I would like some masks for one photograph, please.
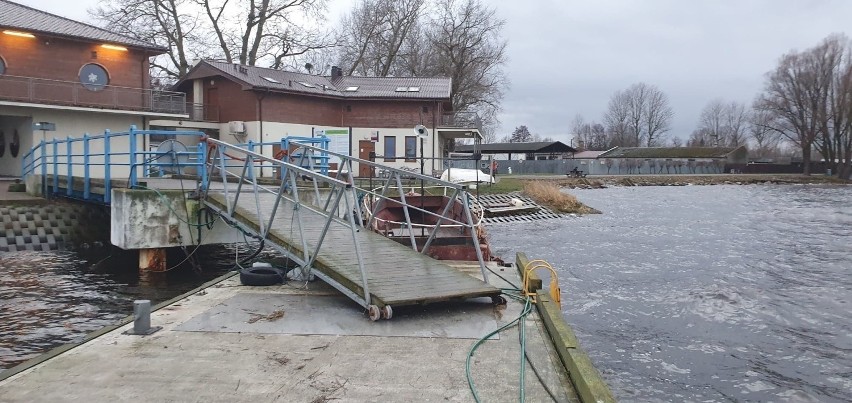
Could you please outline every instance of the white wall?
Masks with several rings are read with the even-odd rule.
[[[0,161],[0,175],[20,176],[21,157],[42,140],[49,141],[55,138],[64,139],[69,136],[80,138],[86,133],[93,135],[102,134],[106,128],[114,132],[127,132],[132,124],[141,129],[144,122],[142,116],[110,113],[2,106],[0,106],[0,116],[4,117],[2,121],[7,121],[6,117],[13,117],[12,121],[19,121],[19,135],[21,139],[21,150],[17,158],[11,159],[8,148],[8,144],[11,140],[11,133],[6,129],[7,146],[5,155]],[[56,124],[56,131],[45,132],[32,130],[32,122],[48,122]],[[115,139],[111,144],[112,150],[128,150],[128,138]],[[103,142],[93,140],[90,144],[90,153],[98,153],[103,151]],[[92,165],[89,173],[94,177],[103,177],[103,167]],[[83,142],[75,142],[71,153],[81,154],[83,150]],[[130,172],[126,166],[113,169],[115,175],[126,175]],[[73,174],[82,176],[83,167],[76,167]],[[60,153],[65,152],[64,146],[60,146]],[[139,149],[144,145],[140,138]],[[65,173],[66,168],[62,167],[61,173]],[[123,162],[127,162],[126,156]]]

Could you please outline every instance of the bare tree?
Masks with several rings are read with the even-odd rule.
[[[782,134],[801,148],[805,174],[809,176],[812,157],[812,148],[820,133],[825,127],[824,118],[830,92],[831,72],[838,61],[824,57],[824,45],[800,53],[795,51],[783,56],[775,70],[769,73],[765,89],[757,103],[758,109],[772,114],[778,118],[773,120],[771,129]]]
[[[624,92],[619,91],[612,95],[609,101],[607,110],[604,115],[604,122],[609,133],[610,141],[610,146],[632,146],[637,145],[630,142],[631,138],[628,121],[629,119],[629,104],[630,100]]]
[[[754,141],[749,154],[758,158],[767,158],[779,155],[779,143],[781,139],[779,133],[772,128],[778,125],[774,122],[775,116],[764,110],[755,110],[749,115],[748,126],[749,137]]]
[[[735,101],[725,105],[725,116],[726,140],[725,145],[729,147],[738,147],[746,143],[747,126],[748,116],[748,110],[744,104]]]
[[[650,147],[661,143],[661,138],[670,128],[673,111],[669,104],[668,97],[661,91],[657,87],[643,83],[637,83],[623,91],[617,91],[610,99],[608,109],[604,116],[604,120],[611,135],[611,145],[632,146],[643,146]]]
[[[316,21],[322,19],[326,0],[123,0],[115,1],[101,0],[98,7],[89,11],[92,16],[119,33],[167,47],[169,51],[165,56],[154,59],[152,63],[153,76],[172,81],[187,73],[193,61],[202,58],[217,59],[249,65],[262,65],[277,68],[282,67],[287,59],[334,45],[333,38],[303,20]],[[296,23],[303,15],[302,22]]]
[[[342,65],[347,65],[347,75],[357,74],[368,76],[389,76],[397,66],[405,45],[418,45],[410,40],[416,36],[410,34],[416,30],[424,5],[424,0],[361,0],[349,14],[343,18],[341,24],[343,28],[339,39],[341,43],[339,59]]]

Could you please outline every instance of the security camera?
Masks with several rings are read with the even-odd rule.
[[[417,136],[422,137],[426,137],[428,134],[427,128],[423,125],[418,125],[414,127],[414,130]]]

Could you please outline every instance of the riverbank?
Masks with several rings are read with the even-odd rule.
[[[564,176],[548,175],[512,175],[500,176],[498,182],[492,185],[484,185],[475,190],[481,194],[493,194],[517,192],[523,191],[525,183],[532,181],[544,181],[553,183],[560,187],[588,189],[618,186],[662,186],[721,185],[786,184],[847,184],[851,183],[832,176],[816,175],[809,176],[794,174],[716,174],[712,175],[611,175],[591,176],[584,178],[568,178]]]

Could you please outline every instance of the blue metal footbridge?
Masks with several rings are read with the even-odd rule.
[[[23,156],[22,170],[28,189],[49,197],[69,198],[110,206],[114,190],[119,188],[145,190],[168,187],[169,180],[194,180],[193,192],[205,206],[230,225],[272,247],[298,264],[301,278],[319,277],[366,309],[371,320],[393,317],[392,307],[487,296],[499,302],[500,290],[489,284],[485,257],[477,247],[481,278],[472,277],[426,254],[442,226],[457,228],[471,236],[472,245],[480,245],[470,195],[463,186],[328,150],[328,139],[323,137],[289,137],[273,143],[230,143],[207,137],[203,132],[142,130],[132,127],[126,132],[109,132],[40,142]],[[368,229],[375,214],[367,206],[377,209],[387,202],[401,204],[409,234],[415,233],[412,215],[433,216],[436,223],[420,248],[412,236],[410,245],[400,244]],[[450,213],[451,203],[439,214],[406,202],[405,193],[412,183],[443,187],[464,212],[461,219]],[[363,164],[386,173],[368,188],[359,186],[352,174]],[[155,147],[147,144],[152,137],[166,138]],[[263,154],[277,145],[282,152],[274,156]],[[362,203],[366,197],[374,203]]]

